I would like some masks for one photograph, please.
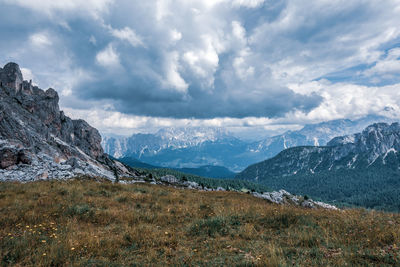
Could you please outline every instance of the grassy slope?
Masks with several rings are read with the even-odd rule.
[[[152,265],[157,266],[174,265],[235,266],[239,265],[280,266],[294,265],[309,266],[377,265],[396,265],[400,260],[400,215],[359,210],[334,211],[312,210],[270,204],[263,200],[235,192],[200,192],[146,184],[122,185],[75,180],[66,182],[54,181],[23,184],[13,183],[0,183],[0,255],[1,265],[39,266],[47,265],[100,266]]]

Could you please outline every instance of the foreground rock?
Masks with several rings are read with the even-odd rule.
[[[45,91],[33,85],[31,81],[24,81],[21,71],[18,65],[14,63],[7,63],[0,71],[0,180],[13,180],[30,181],[40,179],[56,179],[70,178],[79,175],[99,176],[111,179],[118,177],[134,177],[138,174],[132,169],[110,159],[103,151],[101,144],[101,137],[98,131],[83,120],[73,120],[66,116],[59,108],[59,98],[57,92],[51,88]]]

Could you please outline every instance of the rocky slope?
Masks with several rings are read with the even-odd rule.
[[[112,160],[104,153],[101,144],[101,137],[98,131],[83,120],[73,120],[66,116],[59,108],[59,98],[57,92],[51,88],[45,91],[33,85],[31,81],[24,81],[21,71],[18,65],[14,63],[7,63],[0,71],[0,180],[19,180],[28,181],[37,179],[58,178],[67,178],[82,174],[86,175],[101,176],[113,179],[117,176],[136,176],[135,171],[127,168],[120,163]]]

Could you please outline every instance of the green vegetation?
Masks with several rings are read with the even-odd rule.
[[[315,200],[321,200],[325,202],[342,203],[348,206],[356,206],[387,211],[400,212],[400,155],[393,153],[389,153],[384,157],[377,158],[373,164],[368,164],[368,155],[364,154],[350,154],[341,160],[335,161],[331,158],[331,154],[324,152],[320,154],[307,151],[308,147],[295,147],[284,151],[276,157],[251,166],[238,175],[237,178],[254,181],[254,177],[258,177],[258,182],[268,186],[274,190],[284,189],[294,194],[301,195],[306,195]],[[354,158],[359,159],[350,169],[348,164]],[[304,149],[311,157],[304,156],[303,159],[299,156]],[[299,170],[299,166],[304,166]],[[309,169],[313,169],[312,174]]]
[[[0,266],[7,266],[347,266],[397,266],[400,261],[400,215],[373,211],[357,210],[331,211],[327,210],[312,210],[289,206],[278,206],[244,193],[230,192],[209,192],[179,189],[163,186],[144,184],[125,185],[85,180],[43,181],[24,184],[16,183],[0,183]]]
[[[182,181],[190,181],[195,182],[202,186],[209,188],[213,188],[222,187],[229,190],[234,190],[239,191],[243,189],[248,189],[249,191],[262,192],[267,192],[272,190],[266,185],[259,184],[243,180],[233,179],[221,179],[200,177],[200,176],[184,173],[171,169],[137,169],[144,174],[149,175],[155,178],[159,178],[166,175],[172,175],[176,177]]]
[[[273,188],[284,188],[292,193],[299,194],[306,194],[312,198],[331,202],[346,203],[351,206],[360,206],[366,208],[400,212],[400,174],[396,170],[385,168],[380,169],[376,168],[367,168],[369,169],[347,170],[344,169],[332,171],[326,171],[314,174],[298,175],[265,181],[265,183],[269,185]]]

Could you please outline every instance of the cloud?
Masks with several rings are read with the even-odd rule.
[[[39,47],[43,47],[51,45],[52,43],[47,34],[42,32],[41,33],[37,33],[33,34],[29,37],[29,41],[33,44],[32,45]]]
[[[178,91],[181,92],[186,92],[189,86],[181,76],[179,72],[179,68],[180,68],[178,61],[179,60],[179,56],[177,52],[173,52],[169,55],[169,59],[167,62],[165,67],[166,71],[166,81],[167,87],[172,87]]]
[[[31,0],[27,1],[23,0],[1,0],[0,2],[12,5],[17,5],[21,7],[31,9],[36,12],[45,13],[52,16],[54,12],[66,11],[67,12],[89,12],[89,15],[97,16],[100,13],[104,12],[107,8],[114,0],[84,0],[86,1],[78,0],[61,1],[47,0]]]
[[[266,1],[264,0],[235,0],[231,2],[234,4],[232,5],[240,7],[242,6],[250,8],[254,8],[258,7],[264,3]]]
[[[112,106],[112,111],[127,117],[153,118],[198,121],[229,119],[261,118],[264,123],[295,124],[334,118],[357,116],[370,113],[377,113],[388,104],[396,108],[398,76],[399,67],[400,15],[400,4],[394,0],[380,2],[357,0],[352,1],[256,0],[217,0],[213,1],[185,0],[130,1],[126,0],[16,1],[0,0],[1,17],[0,22],[2,36],[7,36],[7,42],[0,43],[0,62],[17,61],[22,67],[32,70],[36,83],[43,87],[52,86],[62,92],[62,105],[70,110],[95,109],[107,102]],[[121,124],[134,125],[122,119]],[[104,120],[111,125],[113,120]],[[246,127],[239,122],[237,127]]]
[[[400,71],[400,48],[395,48],[390,50],[389,50],[386,56],[379,60],[370,68],[366,69],[363,73],[363,75],[374,78],[373,82],[380,81],[384,79],[396,80]]]
[[[132,29],[128,27],[124,27],[123,29],[111,29],[111,34],[116,37],[122,40],[124,40],[128,42],[134,47],[140,46],[144,46],[144,45],[141,39]]]
[[[109,44],[105,49],[99,52],[96,56],[96,62],[100,65],[104,67],[118,67],[120,64],[119,58],[119,54],[117,52],[114,48],[112,44]]]
[[[30,80],[34,80],[34,76],[31,70],[27,68],[21,68],[22,76],[23,74],[24,79],[30,81]]]

